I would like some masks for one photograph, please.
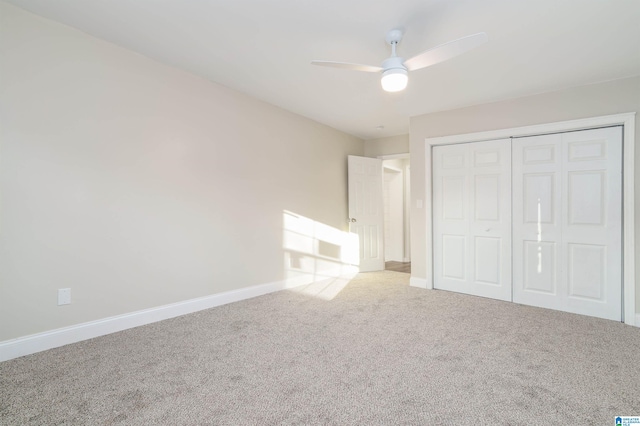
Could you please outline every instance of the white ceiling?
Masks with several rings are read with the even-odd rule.
[[[369,139],[407,133],[410,116],[522,96],[640,74],[640,0],[55,0],[8,0],[12,4],[166,63],[173,65],[364,139]],[[378,75],[309,65],[313,59],[353,62],[377,65],[390,54],[384,39],[387,30],[403,27],[406,35],[399,47],[399,55],[407,58],[426,49],[459,37],[483,31],[489,35],[489,42],[470,52],[444,63],[410,73],[409,85],[405,92],[393,94],[382,92]]]

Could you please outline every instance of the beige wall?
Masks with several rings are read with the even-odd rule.
[[[423,209],[416,209],[416,201],[430,196],[425,187],[425,173],[430,173],[430,168],[425,163],[425,138],[436,137],[518,127],[630,112],[637,112],[635,144],[640,144],[640,76],[635,77],[510,100],[449,111],[428,114],[411,118],[410,122],[412,225],[412,275],[417,278],[427,278],[426,261],[426,222]],[[640,210],[637,205],[640,198],[640,149],[636,149],[636,175],[635,179],[636,197],[636,245],[640,248]],[[640,286],[636,282],[636,307],[640,307]],[[636,250],[636,259],[640,258],[640,250]]]
[[[0,341],[156,306],[283,279],[283,210],[288,210],[339,229],[347,230],[346,155],[364,155],[363,141],[64,26],[0,3],[2,76],[0,80],[1,126],[0,167]],[[72,305],[57,307],[57,288],[72,288]]]
[[[409,134],[401,135],[383,138],[368,140],[365,141],[364,146],[364,156],[375,158],[379,156],[397,154],[402,154],[409,153]]]

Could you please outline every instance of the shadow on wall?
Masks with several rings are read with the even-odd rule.
[[[283,236],[284,268],[287,285],[294,291],[326,300],[333,300],[340,292],[359,271],[359,239],[357,234],[342,231],[292,212],[284,210],[283,215]]]

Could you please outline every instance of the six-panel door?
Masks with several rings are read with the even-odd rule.
[[[358,235],[359,245],[359,268],[360,272],[384,270],[384,237],[383,233],[384,223],[383,198],[383,178],[382,159],[353,156],[348,156],[348,179],[349,217],[350,232]]]
[[[513,247],[514,281],[513,298],[514,302],[616,320],[621,320],[622,294],[622,221],[622,127],[615,127],[513,139]]]
[[[511,214],[510,139],[501,140],[454,145],[436,146],[433,150],[433,180],[434,288],[511,301]]]

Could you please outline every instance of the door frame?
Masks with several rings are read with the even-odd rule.
[[[432,146],[441,145],[475,142],[515,137],[539,135],[620,125],[623,125],[623,204],[622,208],[623,222],[623,322],[629,325],[636,325],[640,326],[640,317],[636,323],[635,259],[634,188],[634,168],[635,120],[636,112],[626,113],[520,127],[431,138],[425,138],[425,165],[428,171],[425,175],[425,187],[428,195],[425,199],[424,211],[426,222],[426,268],[427,272],[426,289],[433,289],[433,235],[432,200],[433,195],[432,180]]]
[[[404,176],[403,189],[403,196],[404,200],[403,209],[404,213],[403,218],[404,231],[403,238],[404,242],[403,253],[404,253],[403,262],[406,263],[411,262],[411,226],[410,222],[411,218],[411,204],[410,181],[410,166],[408,166],[402,171]],[[411,154],[407,152],[405,153],[379,155],[374,157],[383,160],[404,159],[410,159]]]

